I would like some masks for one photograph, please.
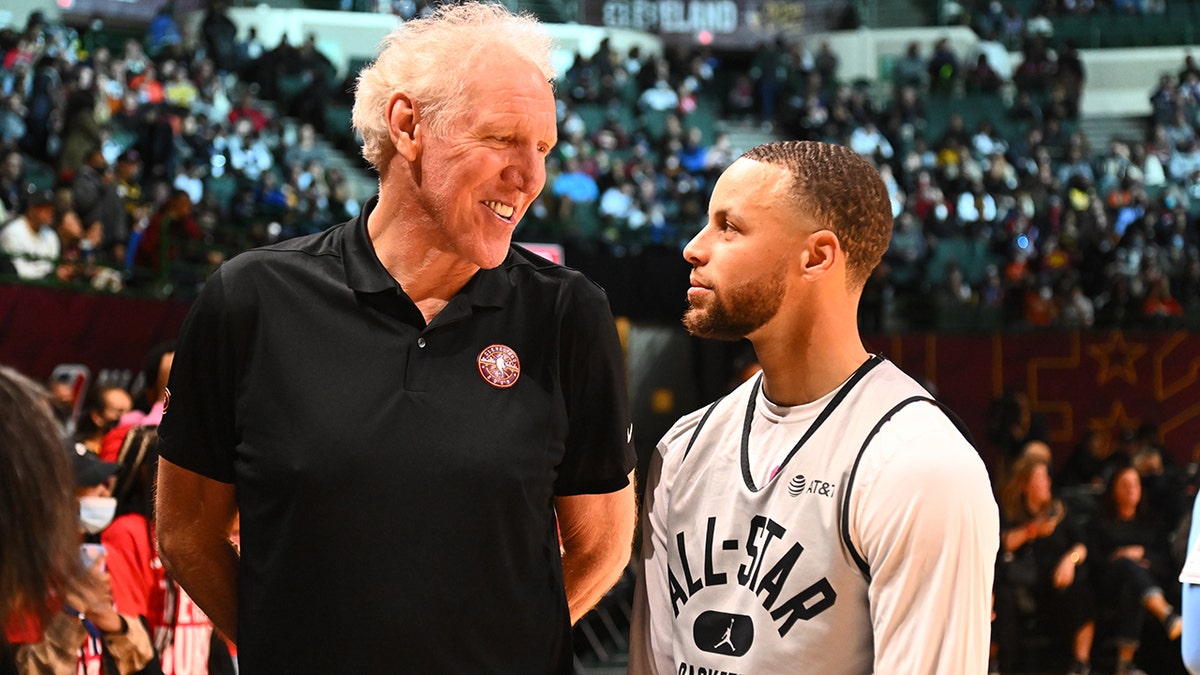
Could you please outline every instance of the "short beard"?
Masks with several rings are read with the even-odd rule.
[[[681,320],[684,326],[693,336],[724,341],[736,341],[746,337],[772,319],[781,307],[785,288],[785,275],[781,264],[759,276],[739,283],[726,290],[713,286],[710,304],[705,308],[690,306]]]

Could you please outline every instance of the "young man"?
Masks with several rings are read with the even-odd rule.
[[[715,184],[707,225],[683,251],[693,268],[684,325],[697,336],[729,340],[749,337],[763,371],[714,404],[682,418],[658,445],[647,477],[640,576],[635,601],[630,672],[636,675],[712,672],[857,674],[874,672],[961,675],[986,671],[991,587],[998,537],[998,513],[983,463],[962,432],[923,388],[882,357],[864,351],[855,321],[862,286],[888,246],[892,221],[886,188],[873,167],[848,149],[813,141],[760,145],[735,162]]]
[[[386,39],[379,60],[360,75],[353,118],[367,157],[380,172],[380,192],[356,219],[321,233],[236,257],[209,279],[180,336],[161,433],[157,535],[168,570],[224,634],[237,637],[239,666],[245,673],[569,673],[572,665],[570,626],[618,579],[629,557],[635,504],[628,476],[634,465],[624,367],[613,321],[604,293],[580,275],[509,245],[513,230],[546,182],[544,158],[557,141],[548,38],[534,20],[514,16],[497,4],[446,5],[428,19],[405,22]],[[240,511],[241,554],[229,541]]]

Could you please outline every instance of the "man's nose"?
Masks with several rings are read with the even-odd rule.
[[[546,172],[544,159],[540,153],[529,151],[520,150],[514,152],[511,161],[502,173],[502,177],[505,181],[514,185],[522,192],[533,194],[539,192],[544,185]]]

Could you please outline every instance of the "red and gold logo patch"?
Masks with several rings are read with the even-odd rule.
[[[493,386],[499,388],[508,388],[514,385],[520,376],[520,361],[514,350],[507,346],[498,344],[487,346],[479,355],[477,361],[479,371],[484,380]]]

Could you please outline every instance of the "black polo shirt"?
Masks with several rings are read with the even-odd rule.
[[[605,292],[578,273],[514,247],[500,267],[478,273],[429,324],[380,263],[365,231],[370,202],[361,217],[318,234],[243,253],[223,266],[205,286],[183,327],[169,384],[171,399],[160,430],[162,456],[175,464],[218,481],[236,483],[243,539],[239,578],[239,662],[244,673],[567,673],[572,666],[570,631],[553,510],[554,496],[607,493],[622,489],[634,464],[625,369]]]

